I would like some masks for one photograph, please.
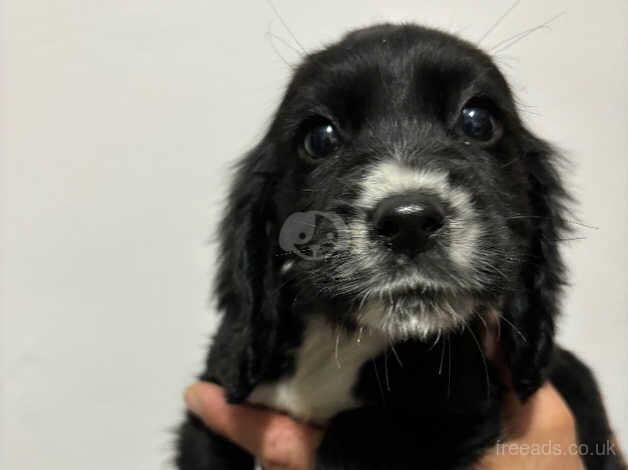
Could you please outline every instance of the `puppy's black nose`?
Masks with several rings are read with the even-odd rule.
[[[377,236],[386,242],[395,252],[408,254],[412,254],[426,250],[429,246],[435,232],[442,228],[445,222],[444,210],[438,200],[434,196],[409,194],[388,197],[378,204],[373,214],[373,222]]]

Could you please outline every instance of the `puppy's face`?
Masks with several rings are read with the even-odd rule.
[[[425,336],[459,327],[481,308],[498,306],[502,298],[517,287],[522,264],[528,258],[530,221],[529,178],[524,152],[524,133],[506,82],[489,57],[467,43],[438,32],[415,27],[382,26],[354,32],[339,43],[309,57],[297,71],[267,136],[278,175],[272,199],[279,223],[283,225],[279,241],[284,251],[280,257],[283,275],[294,280],[300,298],[310,300],[339,321],[381,329],[393,337]]]

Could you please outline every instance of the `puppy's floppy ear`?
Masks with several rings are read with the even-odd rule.
[[[240,164],[232,187],[220,232],[220,265],[217,273],[216,288],[219,309],[223,314],[222,323],[215,337],[204,379],[220,383],[226,390],[229,401],[242,401],[260,379],[271,356],[275,337],[277,320],[276,249],[278,233],[272,196],[274,192],[276,173],[273,156],[273,144],[265,140],[249,153]]]
[[[564,215],[569,198],[562,185],[557,166],[559,157],[547,143],[524,131],[521,146],[522,157],[528,173],[528,191],[529,217],[525,219],[528,235],[528,256],[521,272],[519,289],[505,302],[503,315],[512,325],[503,325],[502,338],[506,360],[510,368],[514,386],[521,399],[527,399],[545,380],[554,345],[555,321],[559,308],[559,299],[564,283],[564,268],[558,248],[559,239],[566,229]]]

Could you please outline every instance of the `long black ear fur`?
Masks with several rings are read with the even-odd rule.
[[[277,297],[275,259],[275,248],[278,235],[275,222],[275,215],[271,198],[275,181],[275,170],[272,166],[272,145],[262,142],[245,157],[238,169],[229,198],[225,216],[222,222],[220,233],[221,250],[216,282],[216,291],[219,309],[223,314],[220,326],[211,349],[206,370],[201,379],[220,383],[226,390],[228,400],[235,402],[244,400],[252,388],[260,379],[268,364],[275,338],[277,319]]]
[[[521,272],[520,289],[505,302],[503,315],[512,325],[503,325],[502,332],[503,349],[512,375],[513,384],[521,399],[526,400],[546,379],[554,345],[555,321],[559,310],[559,299],[564,283],[565,273],[558,247],[559,241],[566,228],[565,217],[566,205],[570,200],[562,185],[558,171],[559,158],[548,144],[525,132],[522,150],[528,172],[528,194],[530,216],[527,220],[530,244],[528,248],[529,256]]]

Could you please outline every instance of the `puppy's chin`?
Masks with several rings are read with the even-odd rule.
[[[457,295],[459,296],[446,297],[427,301],[421,298],[408,296],[391,298],[387,301],[383,300],[372,301],[365,304],[357,316],[357,325],[385,334],[391,342],[412,339],[423,339],[457,330],[461,330],[477,308],[477,302],[471,297],[467,295]]]

